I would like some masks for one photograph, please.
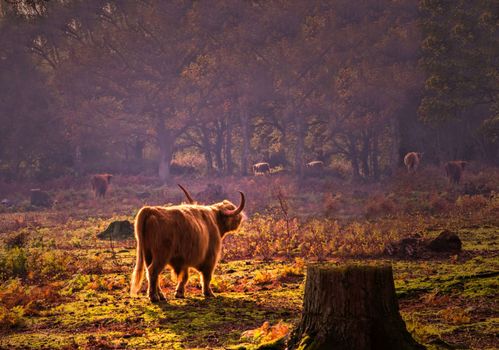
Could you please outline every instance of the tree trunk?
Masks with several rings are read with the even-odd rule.
[[[390,155],[390,164],[391,174],[394,175],[400,165],[400,125],[399,121],[397,117],[392,117],[391,123],[392,135],[392,143]]]
[[[208,130],[205,128],[201,128],[203,149],[204,154],[207,166],[207,174],[210,175],[213,173],[213,160],[211,150],[211,145],[209,137]]]
[[[160,154],[159,158],[158,175],[162,182],[167,183],[170,179],[170,166],[173,156],[174,137],[172,131],[165,128],[162,120],[160,120],[157,125],[157,132],[158,142]]]
[[[379,158],[378,160],[379,154],[379,150],[378,135],[379,134],[375,133],[372,138],[371,157],[371,163],[372,175],[375,181],[379,180],[380,175],[379,172]]]
[[[391,350],[403,350],[426,349],[413,339],[406,329],[405,324],[399,313],[395,291],[391,266],[361,266],[352,265],[344,267],[332,267],[308,266],[302,318],[289,343],[289,349],[299,349],[372,350],[378,349]]]
[[[136,140],[134,144],[133,153],[134,151],[134,159],[138,160],[142,160],[143,158],[144,149],[145,145],[145,141],[141,140]]]
[[[352,180],[357,181],[360,179],[360,174],[358,160],[358,154],[357,149],[355,143],[355,139],[352,137],[350,137],[348,143],[348,150],[349,154],[348,155],[350,159],[352,170]]]
[[[226,175],[232,175],[233,170],[232,151],[232,126],[231,121],[230,121],[228,116],[227,115],[226,124],[226,128],[225,133],[226,131],[225,140],[225,171]]]
[[[243,142],[241,156],[241,172],[242,176],[248,176],[248,163],[250,143],[249,121],[248,112],[244,106],[241,110],[241,122]]]
[[[370,139],[369,134],[365,133],[362,138],[362,148],[360,154],[362,170],[363,175],[365,178],[369,178],[371,174],[370,173],[369,163],[368,159],[370,151]]]
[[[74,168],[76,172],[76,174],[81,175],[83,170],[82,153],[81,148],[78,144],[75,148],[74,155]]]
[[[224,166],[223,161],[222,152],[224,140],[224,126],[222,121],[217,121],[216,126],[216,134],[214,148],[215,160],[217,168],[218,175],[222,175]]]
[[[303,178],[304,172],[304,141],[306,134],[306,129],[305,120],[301,116],[296,116],[297,138],[295,154],[295,169],[296,173],[299,178]]]

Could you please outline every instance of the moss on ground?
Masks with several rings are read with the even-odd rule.
[[[94,235],[107,226],[109,220],[132,218],[126,214],[86,220],[73,219],[43,227],[33,225],[19,229],[29,233],[29,240],[24,251],[29,257],[53,251],[70,260],[66,271],[60,271],[58,255],[44,257],[42,269],[34,275],[26,274],[19,282],[25,290],[22,294],[6,281],[0,287],[1,304],[0,321],[0,349],[52,348],[131,348],[135,349],[158,348],[211,348],[216,349],[229,348],[252,349],[279,348],[279,339],[263,342],[256,339],[251,341],[240,338],[244,331],[257,329],[267,322],[273,326],[282,320],[291,326],[299,320],[302,305],[306,260],[293,258],[267,261],[248,260],[226,261],[218,265],[213,283],[217,298],[206,299],[201,296],[198,275],[192,274],[186,299],[173,299],[174,285],[167,271],[163,274],[162,285],[169,301],[151,305],[143,292],[138,299],[128,296],[129,280],[135,257],[134,241],[119,242],[97,241]],[[484,225],[463,225],[458,232],[463,242],[464,252],[457,256],[448,256],[427,260],[403,260],[338,258],[330,263],[357,262],[379,264],[392,263],[396,288],[402,316],[415,337],[431,349],[445,346],[466,346],[476,349],[494,348],[499,325],[497,301],[499,261],[497,227]],[[432,237],[439,233],[439,229],[425,231],[425,236]],[[6,313],[15,307],[17,311],[10,314]],[[40,288],[35,294],[35,286]]]

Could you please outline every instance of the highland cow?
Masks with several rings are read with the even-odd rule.
[[[324,162],[321,160],[315,160],[307,164],[307,169],[313,170],[316,171],[322,171],[324,168]]]
[[[253,171],[254,175],[261,175],[270,174],[270,167],[269,163],[264,162],[260,162],[253,165]]]
[[[412,173],[416,172],[422,159],[423,153],[413,152],[408,152],[404,158],[404,163],[407,169],[408,173]]]
[[[445,172],[448,179],[451,184],[459,184],[464,170],[466,165],[469,163],[465,161],[450,161],[445,164]]]
[[[136,264],[131,281],[131,296],[137,295],[142,282],[144,269],[147,269],[148,293],[149,299],[153,302],[166,299],[158,284],[158,276],[167,265],[171,267],[173,273],[177,278],[177,284],[175,294],[175,298],[184,298],[185,289],[189,276],[189,268],[194,268],[200,273],[202,284],[202,290],[205,297],[210,297],[214,295],[210,287],[212,275],[220,256],[222,240],[227,233],[238,229],[243,219],[242,211],[245,205],[245,195],[240,191],[241,201],[239,208],[227,200],[210,205],[197,205],[187,191],[179,185],[185,193],[190,204],[185,204],[167,207],[153,206],[144,206],[137,215],[135,222],[135,235],[137,243],[137,251]]]
[[[92,177],[91,181],[92,189],[94,192],[95,198],[100,197],[104,198],[105,196],[111,181],[111,178],[114,176],[110,174],[97,174]]]

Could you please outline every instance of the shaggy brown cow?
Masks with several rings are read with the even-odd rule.
[[[253,165],[253,169],[254,175],[259,175],[270,174],[270,167],[269,163],[264,162],[260,162]]]
[[[175,298],[184,298],[185,285],[188,281],[190,266],[200,272],[203,294],[207,297],[214,296],[209,284],[220,255],[222,240],[226,233],[238,229],[243,219],[242,211],[245,204],[245,195],[241,192],[241,201],[239,207],[226,200],[222,202],[210,205],[186,204],[168,207],[150,206],[143,207],[137,215],[135,222],[135,234],[137,242],[137,253],[136,264],[131,281],[131,295],[135,296],[140,288],[143,276],[144,269],[147,268],[148,294],[151,301],[166,300],[158,285],[158,277],[166,265],[170,266],[177,277],[177,282]],[[190,202],[195,202],[187,191],[181,187]]]
[[[306,164],[306,167],[309,169],[319,171],[323,169],[324,167],[324,163],[323,161],[319,161],[315,160],[317,161],[312,161]]]
[[[422,159],[423,153],[413,152],[408,152],[404,158],[404,163],[407,169],[408,173],[415,172],[419,166],[420,163]]]
[[[459,184],[460,182],[461,177],[466,165],[469,163],[465,161],[450,161],[445,164],[445,169],[446,175],[448,179],[451,184]]]
[[[96,198],[98,197],[102,197],[104,198],[110,183],[113,176],[114,175],[108,174],[97,174],[92,177],[91,181],[92,189],[94,192]]]
[[[323,174],[324,170],[324,163],[325,162],[316,160],[317,161],[312,161],[306,164],[306,171],[308,175],[316,175],[318,176]]]

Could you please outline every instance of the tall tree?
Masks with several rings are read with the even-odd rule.
[[[422,18],[421,22],[423,34],[422,46],[424,54],[421,63],[426,73],[425,93],[419,111],[422,120],[442,128],[452,128],[452,135],[458,135],[447,147],[464,146],[474,138],[475,142],[487,141],[496,151],[485,153],[498,159],[497,142],[493,137],[499,133],[499,61],[499,37],[496,32],[499,15],[497,1],[489,0],[465,1],[424,0],[420,2]],[[466,157],[472,156],[462,148],[448,155]]]

